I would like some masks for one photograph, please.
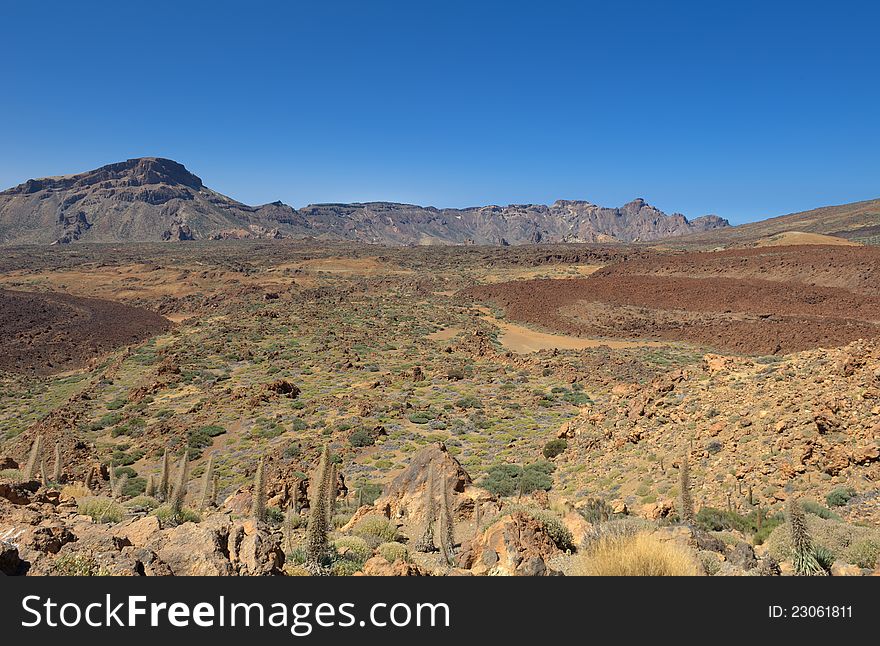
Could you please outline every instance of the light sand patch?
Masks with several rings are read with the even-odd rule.
[[[80,296],[94,297],[123,302],[132,300],[153,299],[165,297],[183,297],[199,293],[214,294],[233,288],[239,289],[243,286],[257,286],[263,289],[281,290],[295,283],[292,277],[281,275],[266,276],[266,272],[250,275],[219,269],[209,269],[196,265],[185,267],[159,267],[147,264],[132,264],[110,267],[87,266],[76,269],[35,272],[24,270],[10,272],[0,277],[0,287],[38,291],[55,291]]]
[[[494,271],[483,278],[483,282],[490,283],[506,282],[516,280],[525,280],[539,278],[580,278],[591,274],[604,266],[602,265],[579,264],[571,265],[560,264],[562,265],[551,265],[535,268],[514,268]]]
[[[433,341],[447,341],[453,338],[463,331],[463,329],[454,327],[449,327],[435,332],[428,335],[426,338]]]
[[[843,238],[829,235],[794,231],[790,231],[771,236],[763,239],[756,242],[756,246],[761,247],[783,246],[806,245],[827,245],[850,246],[862,246],[860,243]]]
[[[643,347],[659,347],[670,346],[668,342],[645,341],[596,338],[587,338],[539,332],[523,326],[500,320],[493,316],[489,308],[482,306],[476,308],[490,323],[501,330],[499,340],[504,347],[513,352],[525,354],[547,349],[570,350],[579,350],[606,346],[614,349]]]
[[[604,346],[616,349],[642,347],[659,347],[668,346],[668,343],[645,341],[632,341],[608,339],[592,339],[538,332],[522,326],[496,320],[492,322],[502,330],[499,340],[505,348],[517,353],[529,353],[547,349],[572,350],[579,350]]]

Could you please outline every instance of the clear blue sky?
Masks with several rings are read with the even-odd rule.
[[[182,162],[211,187],[246,203],[390,200],[445,206],[583,199],[613,207],[640,195],[666,212],[679,211],[691,217],[713,212],[739,222],[830,204],[880,197],[880,11],[873,2],[558,2],[359,1],[260,2],[4,2],[0,11],[0,188],[34,177],[71,173],[136,156],[166,156]]]

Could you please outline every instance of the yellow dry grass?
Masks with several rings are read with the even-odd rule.
[[[574,574],[582,576],[697,576],[703,573],[695,554],[687,548],[669,541],[661,541],[651,534],[640,533],[633,536],[610,536],[602,538],[584,554],[576,559],[573,569]]]

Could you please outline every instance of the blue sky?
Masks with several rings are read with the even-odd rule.
[[[3,2],[0,17],[0,188],[34,177],[72,173],[135,156],[166,156],[180,161],[215,189],[247,203],[391,200],[453,207],[579,199],[614,207],[640,195],[663,210],[694,217],[711,212],[742,222],[823,205],[880,197],[880,12],[875,3],[743,2],[417,2],[183,2]]]

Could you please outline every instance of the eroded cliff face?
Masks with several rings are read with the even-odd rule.
[[[384,202],[310,205],[299,210],[277,201],[259,206],[248,206],[205,187],[201,179],[176,161],[159,158],[136,158],[75,175],[29,180],[0,194],[0,244],[42,244],[84,242],[131,242],[258,238],[265,239],[312,237],[390,245],[463,244],[513,245],[564,242],[619,242],[650,241],[729,226],[726,220],[710,215],[690,221],[681,214],[668,215],[638,199],[618,208],[604,208],[585,201],[558,201],[551,205],[513,205],[448,209]]]

